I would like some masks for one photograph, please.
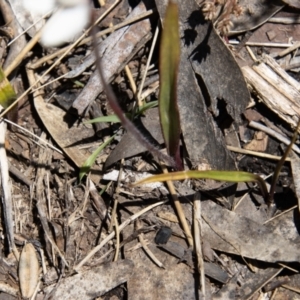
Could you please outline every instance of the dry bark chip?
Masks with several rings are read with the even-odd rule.
[[[79,300],[86,299],[94,299],[102,295],[111,290],[117,286],[125,282],[130,278],[134,266],[133,261],[126,259],[115,262],[112,262],[99,267],[94,267],[90,270],[64,279],[61,281],[59,286],[55,290],[51,296],[51,299]],[[52,290],[53,286],[51,289],[47,289],[48,293]]]
[[[245,217],[242,217],[235,213],[222,208],[211,201],[205,201],[202,205],[202,216],[205,221],[203,224],[203,231],[204,239],[208,240],[212,248],[222,251],[232,253],[246,257],[268,262],[294,262],[300,260],[300,255],[298,249],[298,244],[288,240],[283,236],[267,226],[259,224]]]

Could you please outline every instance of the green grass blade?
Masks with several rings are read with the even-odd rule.
[[[182,165],[179,153],[179,146],[180,132],[181,134],[179,113],[177,103],[177,83],[178,71],[180,56],[180,37],[179,39],[178,7],[175,3],[170,2],[167,8],[165,16],[160,48],[159,68],[160,80],[159,105],[160,119],[163,135],[169,155],[175,159],[176,164],[179,169],[182,169]]]
[[[114,135],[111,137],[97,148],[84,163],[82,167],[80,169],[79,178],[80,182],[82,179],[90,169],[95,162],[98,156],[103,149],[114,139],[116,135]]]
[[[0,68],[0,105],[4,108],[6,108],[10,106],[16,99],[16,94],[13,88],[10,83],[7,79],[1,67]]]
[[[114,123],[120,123],[120,120],[117,115],[110,115],[106,116],[103,116],[86,121],[84,124],[89,124],[101,122]],[[158,101],[152,101],[150,102],[145,104],[140,107],[137,113],[137,115],[144,113],[146,110],[157,106],[158,105]],[[126,116],[129,117],[131,116],[127,112]]]
[[[162,174],[149,177],[142,180],[133,185],[138,185],[147,183],[156,182],[158,181],[163,182],[171,180],[198,179],[212,179],[217,181],[232,182],[236,183],[241,182],[254,182],[258,183],[261,189],[263,196],[266,198],[268,194],[267,188],[265,183],[263,179],[259,176],[251,173],[239,171],[216,171],[212,170],[206,171],[195,171],[194,170],[190,171],[176,172],[166,174]]]
[[[118,115],[107,115],[109,116],[104,116],[98,117],[94,119],[92,119],[88,121],[84,122],[84,124],[89,124],[101,122],[115,123],[119,123],[120,121],[118,117],[116,116]]]

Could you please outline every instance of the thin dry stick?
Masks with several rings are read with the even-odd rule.
[[[181,225],[185,233],[188,243],[192,248],[193,246],[193,240],[191,232],[185,217],[181,204],[179,200],[172,181],[166,181],[168,188],[173,200],[179,219],[181,223]],[[167,174],[168,172],[167,168],[163,165],[161,163],[161,165],[163,172],[163,173]]]
[[[113,231],[98,245],[88,253],[88,255],[79,263],[74,267],[74,270],[77,271],[91,258],[105,245],[115,236],[115,232]],[[119,226],[119,230],[120,232],[133,221],[148,211],[152,209],[157,206],[164,204],[167,201],[161,201],[147,207],[143,209],[139,212],[135,214],[130,217]]]
[[[142,98],[141,97],[141,93],[142,95],[143,88],[147,73],[149,69],[150,64],[152,57],[154,49],[154,47],[155,47],[159,32],[159,26],[157,26],[155,32],[152,43],[149,54],[146,65],[140,86],[137,96],[138,102],[140,103]]]
[[[254,151],[241,148],[227,145],[227,149],[231,151],[243,154],[256,156],[259,157],[265,158],[273,160],[280,160],[281,158],[281,156],[277,156],[261,152]],[[289,157],[285,160],[287,161],[291,161],[291,159]]]
[[[250,123],[249,121],[249,126],[253,128],[257,129],[266,133],[280,141],[285,144],[288,145],[290,144],[290,140],[286,138],[272,129],[265,126],[257,122],[253,121],[251,121]],[[300,154],[300,149],[295,145],[293,145],[292,148],[297,154]]]
[[[144,250],[147,254],[152,260],[152,261],[160,267],[163,268],[165,268],[163,264],[157,259],[153,252],[149,249],[145,240],[144,239],[144,234],[142,233],[141,232],[138,236],[139,241],[142,246]],[[137,225],[137,229],[140,229],[140,224],[139,220],[136,221]]]
[[[43,75],[38,78],[26,91],[7,108],[0,114],[0,118],[1,118],[9,111],[21,100],[32,90],[34,86],[38,83],[56,66],[60,63],[62,59],[68,55],[71,50],[73,50],[86,35],[86,34],[90,32],[94,25],[98,24],[103,18],[113,10],[120,1],[121,0],[116,0],[110,7],[106,12],[101,15],[89,29],[87,29],[86,33],[82,34],[78,40],[68,47],[66,52],[53,63],[52,66],[47,69]]]
[[[129,67],[128,66],[127,64],[125,67],[126,68],[124,68],[130,84],[131,88],[133,92],[133,94],[137,94],[136,93],[137,88],[135,82],[133,78],[133,76]]]
[[[252,42],[248,42],[244,45],[250,46],[265,47],[272,47],[281,48],[285,48],[293,46],[293,44],[287,43],[268,43]],[[241,42],[237,41],[232,41],[232,40],[228,42],[233,45],[237,45]]]
[[[26,45],[18,55],[13,61],[4,71],[4,73],[6,77],[10,75],[13,70],[21,63],[24,58],[28,53],[36,44],[40,38],[41,36],[41,31],[43,30],[39,30],[35,35]]]
[[[272,23],[289,24],[296,24],[300,23],[300,17],[273,17],[268,20],[268,23]]]
[[[263,223],[264,225],[281,216],[284,214],[288,213],[288,212],[293,210],[297,208],[299,206],[297,205],[296,205],[292,207],[291,208],[286,210],[275,216],[271,218]]]
[[[122,159],[118,178],[116,190],[116,194],[112,216],[112,221],[114,222],[111,222],[110,227],[113,225],[115,226],[116,238],[116,248],[114,260],[115,262],[117,259],[119,254],[120,244],[120,233],[119,226],[116,215],[117,215],[117,210],[119,191],[120,182],[121,180],[123,171],[124,159]]]
[[[27,28],[13,39],[6,45],[9,46],[12,44],[19,38],[28,31],[34,26],[41,21],[51,14],[53,12],[48,12]]]
[[[282,57],[299,48],[300,46],[300,42],[298,42],[296,43],[288,48],[289,49],[284,50],[278,54],[278,57]]]
[[[295,292],[299,294],[300,294],[300,289],[299,288],[290,286],[286,284],[282,284],[284,285],[280,285],[283,287],[290,290]]]
[[[194,221],[194,234],[195,250],[197,258],[197,263],[198,271],[200,274],[200,283],[202,295],[201,299],[205,299],[205,274],[203,257],[201,241],[201,227],[202,229],[201,220],[201,207],[200,194],[201,193],[197,192],[194,197],[194,208],[193,212],[194,212],[193,216],[194,218],[193,223]]]
[[[11,189],[12,187],[11,182],[9,176],[9,172],[8,159],[6,154],[5,145],[5,139],[7,124],[0,120],[0,184],[3,194],[1,198],[2,200],[4,221],[5,225],[7,242],[8,240],[9,251],[13,251],[14,254],[17,260],[19,260],[19,254],[15,245],[14,240],[14,232],[13,209]],[[0,104],[0,110],[2,107]]]
[[[155,10],[151,9],[153,10],[148,10],[147,12],[143,13],[136,17],[132,18],[131,18],[112,27],[106,29],[96,34],[96,38],[98,38],[105,35],[115,31],[130,24],[134,23],[151,15]],[[39,67],[43,64],[57,57],[68,50],[69,46],[58,50],[55,52],[45,56],[33,63],[28,65],[29,68],[35,69]],[[92,37],[87,37],[78,43],[78,46],[84,45],[92,40]]]

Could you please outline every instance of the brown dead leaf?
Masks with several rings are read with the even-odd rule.
[[[256,151],[260,152],[264,152],[267,148],[268,139],[268,135],[266,133],[259,131],[255,133],[254,138],[252,141],[244,146],[244,149]]]
[[[150,26],[150,22],[147,18],[141,21],[126,27],[120,31],[117,31],[111,34],[106,40],[105,44],[107,48],[104,47],[102,50],[104,53],[102,57],[102,64],[106,81],[109,82],[112,78],[114,76],[120,72],[135,54],[151,37]],[[81,115],[92,101],[103,91],[103,87],[97,71],[95,71],[84,88],[73,103],[72,107],[77,110],[79,115]],[[128,18],[131,18],[145,12],[147,9],[142,1],[132,12]],[[92,54],[90,62],[94,63],[95,58]]]
[[[20,287],[22,295],[25,298],[31,298],[38,283],[39,277],[39,265],[36,253],[34,246],[30,243],[27,243],[24,247],[22,251],[20,256],[19,267],[19,273]]]
[[[211,201],[205,201],[202,205],[202,216],[205,222],[203,222],[203,231],[204,239],[208,240],[212,248],[222,251],[231,253],[258,260],[270,262],[290,262],[299,261],[300,257],[298,249],[298,244],[290,241],[276,231],[264,225],[259,224],[249,219],[222,208]]]
[[[142,134],[147,137],[148,141],[157,146],[163,143],[163,138],[159,121],[158,108],[152,108],[154,109],[149,109],[145,112],[145,116],[142,117],[138,120],[136,120],[135,124],[139,129]],[[136,138],[130,133],[126,132],[123,136],[121,140],[106,160],[104,170],[114,163],[123,158],[127,158],[138,154],[143,152],[147,150],[144,146],[137,142]]]
[[[282,9],[284,5],[278,1],[270,0],[254,0],[250,1],[246,0],[239,0],[239,4],[244,10],[243,14],[237,17],[233,15],[230,20],[233,22],[233,26],[231,29],[229,34],[231,35],[243,32],[254,29],[266,22],[277,12]],[[298,0],[293,0],[296,1]]]
[[[60,283],[57,288],[55,288],[53,294],[51,294],[51,299],[80,300],[84,299],[86,300],[90,299],[94,299],[102,295],[111,290],[117,286],[127,281],[131,277],[134,266],[133,261],[126,259],[108,263],[103,265],[99,267],[94,267],[90,270],[62,279]],[[46,289],[49,293],[54,287],[53,285],[52,287]]]

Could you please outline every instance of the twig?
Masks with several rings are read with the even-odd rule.
[[[166,181],[168,187],[174,203],[181,225],[185,233],[188,243],[192,248],[193,246],[193,240],[191,232],[186,220],[181,204],[179,200],[172,181]],[[168,172],[167,168],[165,166],[161,165],[162,167],[163,173],[167,174]]]
[[[3,122],[3,120],[0,120],[0,176],[1,182],[0,182],[3,194],[3,196],[1,197],[3,205],[3,213],[5,226],[9,249],[9,252],[12,251],[17,255],[16,257],[18,260],[19,255],[14,242],[13,213],[12,203],[11,184],[9,177],[9,173],[8,160],[6,153],[5,147],[6,123]]]
[[[138,102],[140,102],[142,98],[141,97],[141,96],[143,89],[144,84],[147,74],[149,68],[153,53],[155,47],[159,32],[159,26],[157,25],[153,39],[152,43],[148,57],[146,65],[144,72],[139,89],[137,96]]]
[[[34,134],[25,128],[7,119],[4,119],[5,122],[10,124],[18,128],[23,131],[32,136],[38,140],[42,143],[46,145],[50,148],[56,151],[61,154],[63,154],[63,152],[54,146],[50,143],[45,140],[44,140],[38,136]]]
[[[1,118],[16,105],[32,90],[34,86],[38,83],[56,66],[60,63],[62,59],[68,55],[70,51],[74,49],[86,35],[86,33],[90,32],[92,25],[87,31],[78,38],[73,44],[69,46],[62,56],[61,56],[44,72],[42,76],[41,76],[25,91],[7,108],[0,114],[0,118]],[[116,0],[105,13],[100,16],[95,22],[94,24],[98,24],[103,18],[115,8],[117,4],[119,4],[120,0]]]
[[[138,142],[142,145],[150,152],[159,159],[167,163],[171,166],[175,167],[175,162],[172,157],[163,153],[155,146],[148,141],[147,137],[143,135],[131,121],[127,118],[119,104],[117,99],[110,85],[106,83],[103,69],[101,65],[101,60],[98,49],[99,48],[95,37],[96,36],[95,27],[92,34],[93,38],[94,51],[96,59],[96,67],[101,79],[103,86],[104,91],[108,99],[110,106],[113,110],[120,120],[124,128],[133,135]]]
[[[105,245],[115,236],[115,232],[113,231],[98,245],[88,253],[86,257],[79,263],[74,267],[74,270],[78,272],[79,269],[92,257]],[[133,221],[148,211],[152,209],[157,206],[164,204],[167,201],[161,201],[147,207],[143,209],[139,212],[131,216],[119,226],[119,230],[120,232]]]
[[[244,45],[250,46],[265,47],[266,47],[285,48],[293,46],[293,44],[287,43],[270,43],[252,42],[248,42]],[[233,45],[237,45],[240,43],[237,41],[233,41],[231,40],[230,39],[229,44]]]
[[[10,75],[13,70],[21,63],[24,58],[28,53],[36,44],[40,38],[41,36],[41,31],[43,30],[38,30],[35,35],[26,45],[18,55],[8,67],[4,69],[4,73],[6,77]]]
[[[151,9],[144,13],[140,14],[140,15],[133,18],[131,18],[112,27],[106,29],[97,33],[96,36],[97,39],[105,35],[115,31],[126,26],[136,22],[149,16],[154,13],[155,9]],[[68,50],[69,46],[58,50],[55,52],[45,56],[33,63],[28,65],[29,68],[35,69],[39,67],[46,62],[51,60],[62,54]],[[80,46],[85,44],[91,41],[93,37],[86,37],[80,42],[79,42],[77,46]]]
[[[280,160],[281,158],[281,156],[277,156],[265,153],[249,150],[237,147],[227,145],[227,149],[231,151],[243,154],[256,156],[259,157],[265,158],[273,160]],[[291,159],[289,158],[287,158],[286,161],[291,161]]]
[[[268,20],[269,23],[273,23],[290,24],[296,24],[300,23],[300,17],[295,18],[293,17],[273,17]]]
[[[249,124],[250,127],[257,129],[266,133],[280,141],[285,144],[288,145],[290,144],[290,140],[281,135],[273,130],[257,122],[253,121],[252,120]],[[296,153],[300,154],[300,149],[295,145],[293,145],[292,148]]]
[[[117,208],[118,204],[119,190],[120,182],[122,177],[123,169],[124,159],[122,159],[121,162],[119,174],[117,183],[115,200],[114,201],[114,205],[112,215],[112,221],[110,225],[110,230],[108,231],[111,231],[111,226],[113,225],[115,226],[116,238],[116,248],[114,260],[115,262],[117,259],[119,254],[120,244],[120,234],[119,225],[117,221]]]
[[[158,260],[154,254],[148,247],[145,240],[144,239],[144,235],[145,234],[141,233],[138,235],[139,241],[147,255],[152,259],[152,261],[160,267],[163,268],[165,268],[163,264]],[[139,220],[136,221],[137,225],[137,229],[140,229],[140,224]]]
[[[9,165],[9,172],[15,176],[17,178],[28,186],[30,187],[32,183],[31,180],[30,180],[20,172],[20,170],[15,167],[10,163],[8,161]]]
[[[300,46],[300,42],[296,42],[296,43],[288,48],[289,49],[284,50],[278,54],[278,57],[282,57],[299,48]]]
[[[201,206],[200,193],[196,192],[194,196],[194,208],[193,212],[194,234],[195,250],[198,264],[197,264],[199,275],[200,273],[200,283],[202,295],[201,299],[205,299],[205,274],[203,257],[201,241],[201,227],[202,229],[201,220]]]

